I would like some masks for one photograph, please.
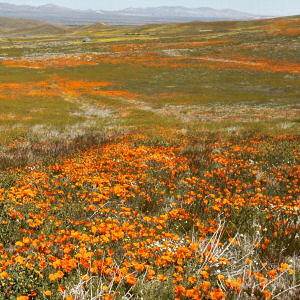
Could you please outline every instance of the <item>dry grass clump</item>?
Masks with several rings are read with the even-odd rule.
[[[108,130],[104,128],[99,130],[94,128],[89,124],[76,124],[67,128],[63,132],[49,128],[43,125],[34,126],[29,132],[27,137],[18,139],[16,142],[6,145],[2,145],[0,155],[0,170],[4,170],[12,168],[22,168],[29,165],[33,165],[39,163],[48,164],[54,162],[62,156],[82,150],[95,145],[101,144],[117,135],[123,134],[122,130],[115,128]]]

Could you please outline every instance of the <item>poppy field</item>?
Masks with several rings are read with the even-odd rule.
[[[35,299],[247,299],[296,299],[300,298],[299,140],[299,89],[300,79],[299,42],[299,17],[249,22],[225,22],[152,25],[136,27],[75,28],[62,35],[0,37],[0,299],[30,300]]]

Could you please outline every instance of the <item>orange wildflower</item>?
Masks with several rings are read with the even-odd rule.
[[[47,296],[51,296],[52,294],[53,293],[49,290],[48,290],[43,293]]]
[[[200,273],[203,278],[204,280],[205,278],[205,280],[209,278],[209,273],[206,271],[201,271]]]
[[[162,281],[166,281],[167,279],[167,277],[166,276],[162,274],[158,274],[157,277],[158,280]]]
[[[179,296],[183,294],[184,292],[185,294],[186,289],[182,286],[177,285],[174,287],[174,291],[177,296]]]
[[[271,297],[271,293],[269,291],[265,290],[262,292],[264,296],[266,299],[270,299]]]
[[[126,279],[127,283],[133,286],[136,284],[136,279],[134,275],[132,274],[131,274],[127,276]]]

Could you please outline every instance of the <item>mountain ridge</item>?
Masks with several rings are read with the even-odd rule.
[[[193,8],[189,8],[182,6],[166,6],[139,8],[133,7],[115,11],[109,10],[80,10],[49,4],[39,6],[19,5],[0,2],[0,16],[14,18],[33,19],[48,22],[66,24],[74,24],[81,25],[95,23],[107,23],[113,25],[140,25],[154,23],[187,22],[192,21],[208,21],[245,20],[252,20],[261,19],[265,17],[229,9],[220,10],[207,7]]]

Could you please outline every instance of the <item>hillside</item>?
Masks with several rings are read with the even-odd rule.
[[[92,31],[105,30],[111,28],[112,26],[108,24],[104,23],[91,23],[93,24],[84,25],[77,28],[80,31]]]
[[[256,37],[260,31],[265,33],[267,28],[270,32],[282,29],[291,30],[299,30],[300,26],[300,16],[288,16],[290,17],[270,18],[259,20],[237,21],[215,21],[203,22],[197,21],[178,24],[179,23],[159,24],[153,24],[136,27],[133,27],[131,31],[132,32],[155,35],[159,36],[164,35],[176,35],[180,34],[185,35],[205,35],[205,33],[209,34],[213,32],[230,32],[234,30],[236,34],[238,31],[251,32],[255,32]]]
[[[300,17],[296,16],[269,20],[173,23],[136,26],[114,26],[98,23],[85,26],[70,26],[66,34],[48,34],[52,31],[65,32],[62,26],[32,21],[2,19],[6,36],[0,36],[0,299],[15,300],[122,300],[178,300],[299,299],[300,273],[299,197],[300,159]],[[41,37],[40,32],[48,33]]]
[[[67,29],[61,25],[48,23],[35,20],[17,19],[12,18],[0,17],[0,34],[11,35],[48,35],[61,34],[67,32]]]

